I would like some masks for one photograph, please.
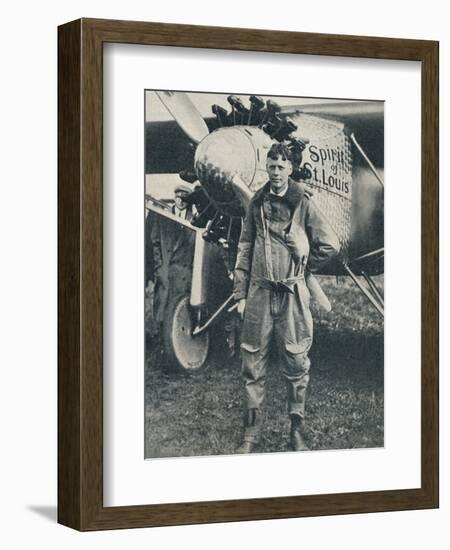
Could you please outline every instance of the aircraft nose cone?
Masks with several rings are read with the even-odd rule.
[[[252,182],[255,172],[256,165],[254,148],[252,142],[242,129],[234,128],[222,128],[208,135],[198,146],[195,155],[195,169],[199,180],[205,189],[210,198],[217,202],[239,207],[239,203],[232,189],[231,180],[237,173],[248,186]]]

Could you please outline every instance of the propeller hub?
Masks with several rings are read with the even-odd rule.
[[[267,153],[273,142],[265,132],[256,127],[239,126],[233,127],[220,128],[205,137],[197,147],[195,155],[195,169],[199,180],[209,197],[220,212],[235,216],[242,216],[242,205],[239,195],[235,192],[232,181],[237,176],[248,188],[252,194],[262,187],[267,180],[266,163]]]

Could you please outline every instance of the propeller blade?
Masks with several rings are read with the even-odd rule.
[[[205,122],[192,102],[186,94],[181,92],[161,91],[156,93],[159,98],[181,128],[189,138],[196,144],[209,134],[209,130]]]

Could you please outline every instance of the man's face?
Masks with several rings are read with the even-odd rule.
[[[177,192],[174,197],[175,205],[178,210],[183,210],[187,208],[187,204],[184,199],[187,195],[185,193]]]
[[[280,156],[275,160],[269,157],[267,159],[266,167],[268,174],[272,190],[277,193],[281,193],[288,184],[289,177],[292,173],[293,169],[292,163],[288,160],[283,160],[281,156]]]

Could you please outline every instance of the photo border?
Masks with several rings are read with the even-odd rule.
[[[439,498],[438,353],[438,165],[439,147],[438,124],[438,42],[419,40],[350,36],[92,19],[80,19],[58,27],[58,523],[83,531],[106,529],[176,525],[434,508],[438,507]],[[421,488],[413,489],[198,502],[109,507],[103,507],[103,69],[103,44],[107,42],[266,52],[417,61],[421,62],[422,77],[422,192],[422,258],[421,475]]]

